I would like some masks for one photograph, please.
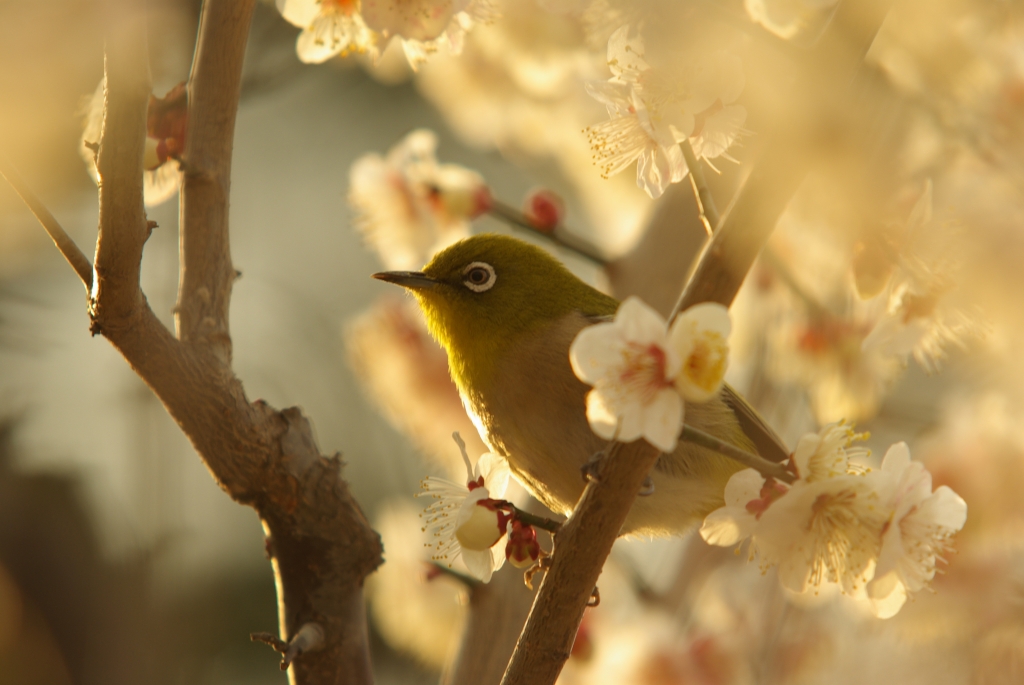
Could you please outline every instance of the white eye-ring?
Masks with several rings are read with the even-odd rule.
[[[463,269],[463,283],[466,287],[475,292],[483,292],[492,288],[496,281],[496,275],[494,269],[491,265],[484,262],[472,262]]]

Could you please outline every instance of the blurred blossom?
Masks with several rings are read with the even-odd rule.
[[[360,0],[276,0],[276,6],[287,21],[302,29],[296,43],[296,52],[302,61],[308,63],[321,63],[338,55],[346,56],[351,53],[377,52],[376,37],[366,24],[360,12]]]
[[[373,527],[381,534],[385,550],[385,563],[367,578],[366,585],[371,614],[374,624],[391,647],[411,655],[425,665],[440,671],[461,634],[465,611],[464,604],[465,588],[461,582],[447,574],[433,572],[422,550],[421,519],[417,508],[404,501],[395,501],[384,506]]]
[[[146,141],[143,178],[144,199],[146,206],[151,207],[165,202],[178,192],[182,177],[177,159],[184,150],[184,130],[187,113],[183,86],[178,85],[162,99],[151,95],[147,120],[148,137]],[[101,81],[91,97],[83,107],[84,125],[79,151],[93,180],[99,184],[99,176],[96,163],[103,122],[104,94],[105,81]]]
[[[345,341],[349,362],[367,393],[393,425],[402,432],[432,461],[443,466],[449,476],[459,478],[465,471],[460,457],[452,450],[451,435],[453,430],[460,432],[473,453],[483,453],[487,449],[465,411],[456,387],[449,374],[446,354],[429,334],[419,306],[411,298],[383,297],[346,326]]]
[[[792,38],[807,29],[808,25],[820,21],[823,15],[837,4],[839,0],[744,0],[744,5],[748,15],[752,20],[783,39]]]
[[[788,486],[766,479],[751,468],[733,475],[726,487],[726,506],[706,517],[700,535],[711,544],[729,546],[750,538],[750,556],[759,558],[763,570],[776,565],[782,586],[798,594],[831,582],[839,585],[844,593],[868,601],[873,612],[883,619],[897,614],[909,593],[923,589],[936,573],[936,560],[950,551],[949,541],[966,521],[966,503],[945,485],[932,492],[931,476],[920,462],[911,462],[908,448],[903,442],[890,447],[879,471],[870,471],[850,459],[865,456],[865,450],[852,447],[853,442],[865,437],[838,423],[803,437],[791,459],[798,480]]]
[[[463,49],[465,34],[477,23],[497,20],[498,13],[493,0],[407,0],[396,2],[392,0],[363,0],[363,15],[369,27],[380,33],[385,40],[393,37],[401,42],[404,51],[411,66],[415,69],[440,48],[445,47],[451,55],[460,55]]]
[[[461,52],[465,33],[476,23],[494,20],[497,16],[491,0],[401,0],[397,2],[386,0],[276,0],[278,9],[287,21],[303,29],[297,40],[296,48],[299,58],[305,63],[321,63],[337,55],[346,56],[353,53],[368,53],[374,61],[392,39],[399,41],[411,66],[415,69],[442,46],[455,56]]]
[[[761,365],[768,378],[781,386],[794,385],[806,390],[811,410],[820,424],[843,419],[862,421],[874,416],[891,384],[904,368],[903,357],[878,346],[865,347],[864,340],[877,323],[885,304],[880,296],[865,302],[853,296],[850,274],[853,250],[849,238],[820,212],[813,200],[830,187],[815,180],[800,190],[779,222],[756,279],[750,279],[735,303],[736,349]]]
[[[894,267],[886,294],[886,308],[862,344],[866,350],[876,349],[882,354],[904,358],[911,354],[922,367],[929,371],[935,371],[948,343],[964,347],[966,338],[981,331],[976,308],[964,303],[964,297],[958,297],[958,285],[963,276],[964,242],[961,229],[952,221],[940,222],[933,219],[932,183],[928,180],[902,231],[890,238],[892,242],[885,250],[890,254],[895,252]]]
[[[419,129],[410,133],[390,150],[385,158],[373,152],[357,159],[351,167],[348,200],[356,212],[355,225],[387,269],[403,270],[418,269],[437,251],[469,235],[468,221],[486,211],[491,205],[490,193],[481,176],[475,172],[455,164],[439,164],[436,158],[437,136],[431,131]]]
[[[586,132],[602,175],[608,178],[637,161],[637,184],[653,198],[659,197],[668,185],[682,180],[688,172],[679,143],[689,140],[697,158],[710,159],[723,156],[742,131],[746,116],[745,108],[732,104],[743,90],[744,78],[739,58],[720,51],[709,54],[696,52],[674,55],[663,64],[651,67],[646,60],[643,40],[639,35],[631,36],[628,24],[612,34],[608,41],[607,62],[613,76],[606,82],[587,83],[588,92],[607,108],[610,121],[589,127]]]
[[[871,328],[871,319],[848,320],[830,315],[805,315],[795,309],[776,322],[767,334],[769,358],[766,370],[778,381],[796,383],[807,390],[813,412],[819,421],[832,421],[848,417],[852,420],[865,420],[875,415],[891,383],[904,368],[899,357],[883,354],[879,348],[864,349],[863,341]]]

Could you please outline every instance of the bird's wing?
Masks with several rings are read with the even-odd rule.
[[[727,384],[723,384],[721,398],[732,410],[736,416],[742,430],[754,444],[759,455],[766,459],[777,463],[788,459],[789,451],[782,440],[754,408],[731,387]]]

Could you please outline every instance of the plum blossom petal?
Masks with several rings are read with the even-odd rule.
[[[728,339],[731,329],[731,323],[727,309],[718,303],[702,303],[682,312],[674,321],[669,335],[672,345],[682,361],[680,372],[675,379],[675,386],[687,401],[704,402],[717,395],[723,384],[729,356]]]
[[[670,379],[679,371],[679,358],[669,347],[665,322],[656,312],[637,298],[628,298],[619,308],[614,321],[583,328],[570,347],[570,362],[577,377],[594,387],[587,396],[587,414],[592,430],[604,439],[614,438],[627,442],[642,437],[663,451],[674,450],[683,419],[683,402],[672,387]]]
[[[376,54],[376,36],[367,26],[360,12],[360,0],[276,0],[277,9],[287,21],[303,29],[296,41],[296,51],[301,61],[308,63],[321,63],[335,56],[366,52]]]
[[[751,502],[759,499],[761,490],[765,483],[765,477],[754,469],[745,469],[734,474],[727,483],[724,494],[725,506],[715,510],[706,517],[700,529],[701,536],[709,544],[717,546],[729,546],[739,543],[752,535],[756,527],[757,519],[747,506]]]

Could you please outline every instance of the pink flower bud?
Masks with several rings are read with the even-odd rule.
[[[162,99],[150,95],[147,117],[147,134],[149,138],[157,141],[156,156],[159,162],[158,166],[170,159],[179,159],[184,150],[186,138],[188,113],[188,104],[186,84],[181,83],[171,89]],[[147,169],[157,168],[148,166],[152,162],[147,160]]]
[[[565,214],[565,208],[563,200],[555,193],[547,189],[539,188],[528,193],[524,201],[524,213],[533,227],[542,232],[551,233],[561,224]]]

